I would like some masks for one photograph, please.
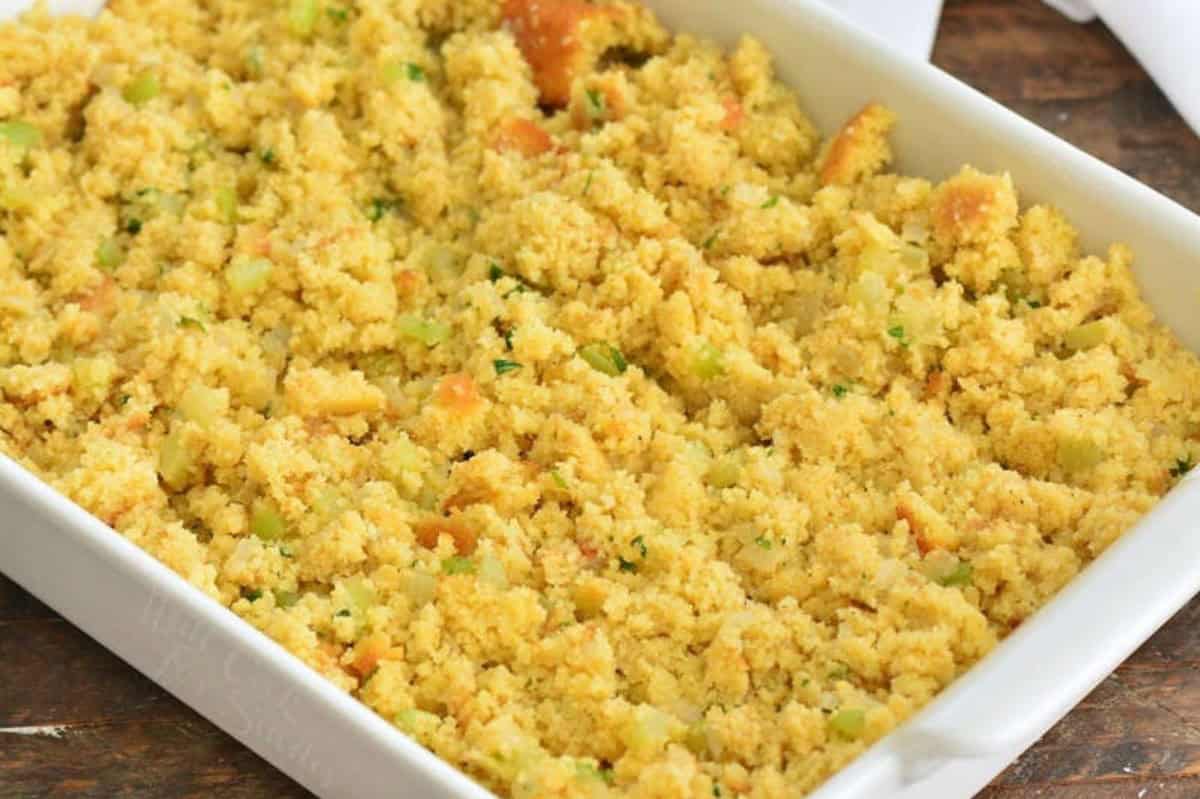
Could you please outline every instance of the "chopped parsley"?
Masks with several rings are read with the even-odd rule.
[[[583,190],[582,194],[586,196],[589,192],[592,185],[593,179],[593,172],[589,170]]]
[[[505,342],[506,350],[510,352],[513,350],[512,338],[514,330],[508,329],[503,332],[502,336]]]
[[[497,376],[503,375],[518,370],[522,368],[522,364],[511,360],[501,359],[495,359],[493,365]]]
[[[366,215],[371,222],[378,222],[388,213],[395,209],[399,205],[399,201],[393,198],[377,197],[371,200],[366,210]]]
[[[132,218],[126,223],[125,230],[132,235],[136,235],[142,231],[143,223],[140,219]]]
[[[604,120],[606,113],[606,104],[604,96],[600,91],[593,89],[588,89],[585,93],[587,104],[587,112],[590,118],[596,121]]]
[[[908,346],[908,342],[906,338],[906,333],[905,328],[901,325],[897,324],[887,329],[887,335],[896,340],[901,346],[906,347]]]
[[[178,323],[179,327],[193,328],[203,332],[207,331],[205,325],[198,319],[192,317],[182,316]]]
[[[540,291],[540,288],[530,283],[520,276],[510,275],[502,269],[498,263],[492,262],[489,267],[488,276],[490,282],[495,283],[505,277],[510,277],[516,282],[516,286],[502,295],[505,300],[514,294],[524,293],[530,291]]]
[[[335,612],[335,616],[339,618],[345,618],[350,617],[353,613],[348,609],[344,608]]]
[[[707,250],[711,248],[715,242],[719,235],[719,231],[714,231],[702,244],[702,249]]]
[[[632,573],[637,573],[638,569],[637,564],[632,561],[627,560],[622,557],[618,557],[619,565],[619,570],[623,572]]]
[[[769,209],[773,208],[778,205],[779,201],[781,199],[779,195],[773,195],[766,201],[761,205],[761,209]]]
[[[276,152],[270,147],[263,149],[260,153],[260,159],[262,163],[269,166],[275,163],[276,159]]]
[[[1170,473],[1173,477],[1180,478],[1187,474],[1195,465],[1193,460],[1190,454],[1176,459],[1175,464],[1170,470]]]
[[[245,590],[245,588],[242,593],[243,598],[244,598],[251,602],[255,602],[262,597],[262,591],[258,589]]]
[[[405,74],[409,81],[416,82],[424,82],[426,79],[426,74],[423,68],[415,63],[410,62],[405,64]]]
[[[770,540],[761,535],[754,540],[754,543],[763,549],[768,550],[772,548],[773,544]]]
[[[557,469],[552,469],[549,473],[557,487],[563,490],[567,490],[568,484],[566,480]]]
[[[631,540],[631,544],[639,550],[642,558],[646,558],[648,554],[648,549],[644,541],[644,537],[640,535]]]
[[[345,23],[349,17],[349,9],[343,8],[332,7],[327,9],[327,14],[330,19],[338,23]]]
[[[831,390],[834,396],[839,399],[844,397],[849,392],[849,388],[842,384],[835,384]]]

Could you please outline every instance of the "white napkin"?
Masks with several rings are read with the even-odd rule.
[[[106,0],[49,0],[48,6],[52,14],[76,14],[88,16],[94,16],[104,7]],[[0,21],[16,18],[20,14],[26,11],[34,5],[35,0],[0,0]]]
[[[1087,22],[1099,16],[1127,46],[1195,131],[1200,134],[1200,0],[1044,0],[1076,22]],[[874,32],[913,57],[929,58],[942,0],[823,0],[826,4],[839,10],[861,27]]]
[[[931,54],[942,6],[942,0],[822,0],[825,4],[839,11],[860,27],[872,32],[888,41],[893,47],[909,55],[923,60],[928,59]]]

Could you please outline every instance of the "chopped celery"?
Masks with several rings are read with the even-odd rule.
[[[701,757],[708,754],[708,744],[709,732],[707,724],[703,718],[689,725],[685,734],[684,741],[684,745],[696,756]]]
[[[41,143],[42,137],[41,131],[36,127],[21,120],[11,120],[0,124],[0,139],[5,139],[14,147],[20,150],[27,150]]]
[[[888,304],[888,291],[886,281],[877,271],[864,271],[849,289],[849,298],[851,302],[869,309],[882,309]]]
[[[345,589],[356,610],[364,612],[376,603],[376,591],[360,577],[351,577],[343,583]]]
[[[433,600],[436,594],[437,586],[437,578],[423,572],[413,570],[408,572],[404,580],[403,590],[413,606],[418,607],[423,606]]]
[[[971,585],[973,577],[973,566],[969,563],[965,561],[959,561],[952,570],[941,576],[936,580],[940,585],[948,587],[961,587]]]
[[[97,248],[95,256],[98,265],[103,269],[110,271],[118,267],[124,261],[125,255],[124,251],[119,242],[113,238],[108,238],[101,241]]]
[[[1067,348],[1076,351],[1091,349],[1104,343],[1107,339],[1107,327],[1102,319],[1075,327],[1064,335],[1064,343]]]
[[[424,728],[436,726],[440,723],[441,719],[434,714],[412,708],[400,710],[394,718],[395,725],[405,732],[412,734]]]
[[[1074,473],[1084,471],[1093,467],[1100,463],[1104,457],[1104,452],[1098,444],[1089,438],[1069,436],[1062,436],[1057,443],[1057,460],[1060,467],[1069,473]]]
[[[406,76],[406,62],[391,61],[381,65],[379,74],[382,82],[388,85],[393,84],[397,82]]]
[[[450,337],[451,331],[450,326],[435,320],[428,320],[415,315],[402,315],[397,320],[396,324],[399,335],[403,338],[415,340],[431,348],[446,341]]]
[[[257,77],[261,77],[264,69],[263,48],[257,45],[250,48],[247,52],[245,58],[248,69],[252,76]]]
[[[320,5],[318,0],[291,0],[288,9],[287,21],[289,29],[295,36],[306,37],[312,34],[316,25],[320,11]]]
[[[228,396],[226,391],[209,387],[196,383],[186,389],[180,400],[179,409],[185,418],[204,426],[210,425],[223,415],[228,406]]]
[[[250,524],[251,533],[258,538],[265,541],[273,541],[283,538],[286,534],[287,529],[285,521],[280,512],[264,500],[255,504]]]
[[[647,752],[655,750],[665,745],[670,737],[669,723],[670,719],[664,712],[647,705],[641,705],[635,711],[632,727],[627,732],[625,737],[627,745],[636,752]]]
[[[157,75],[152,70],[144,70],[134,77],[124,88],[122,92],[123,98],[132,105],[141,106],[159,96],[161,88]]]
[[[386,477],[393,482],[401,482],[406,474],[419,474],[426,465],[422,449],[405,437],[389,443],[380,453],[379,462],[381,470]]]
[[[691,367],[692,372],[702,380],[709,380],[720,376],[725,373],[724,353],[712,344],[705,342],[694,355]]]
[[[298,602],[300,597],[298,592],[279,589],[273,591],[277,607],[286,609],[295,606]]]
[[[258,291],[265,287],[272,273],[273,265],[270,260],[261,258],[235,262],[226,271],[226,279],[232,292],[236,296],[244,296]]]
[[[215,194],[214,199],[222,220],[228,224],[235,224],[238,220],[238,199],[237,194],[234,188],[226,186],[218,189]]]
[[[449,575],[458,575],[475,573],[476,569],[475,561],[470,558],[458,556],[453,556],[443,560],[442,565],[443,573]]]
[[[614,377],[622,374],[627,370],[628,364],[622,353],[616,348],[609,344],[602,342],[595,342],[580,348],[577,354],[588,364],[601,373]]]
[[[192,456],[179,434],[175,432],[165,437],[159,445],[158,470],[164,481],[170,488],[178,490],[186,484],[192,470],[193,464]]]
[[[836,712],[829,718],[828,725],[831,732],[840,737],[849,740],[854,740],[860,738],[865,730],[866,722],[864,710],[857,708],[844,708]]]

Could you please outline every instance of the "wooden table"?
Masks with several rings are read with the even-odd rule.
[[[0,797],[62,796],[79,797],[307,797],[307,793],[9,582],[0,580]],[[934,55],[936,63],[1029,118],[1195,210],[1200,210],[1200,143],[1119,43],[1101,25],[1075,27],[1033,0],[950,0]],[[1185,609],[1048,735],[981,794],[979,799],[1193,799],[1200,796],[1200,600]],[[25,735],[4,733],[5,728],[47,728]]]

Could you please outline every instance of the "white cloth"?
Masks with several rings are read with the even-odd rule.
[[[892,47],[912,56],[924,60],[929,58],[932,50],[942,6],[942,0],[822,0],[825,4],[838,10],[860,27],[885,39]]]
[[[1087,22],[1099,16],[1132,52],[1195,131],[1200,134],[1200,0],[1044,0],[1076,22]],[[839,10],[861,27],[875,33],[910,55],[926,59],[931,52],[942,0],[823,0],[826,4]]]

